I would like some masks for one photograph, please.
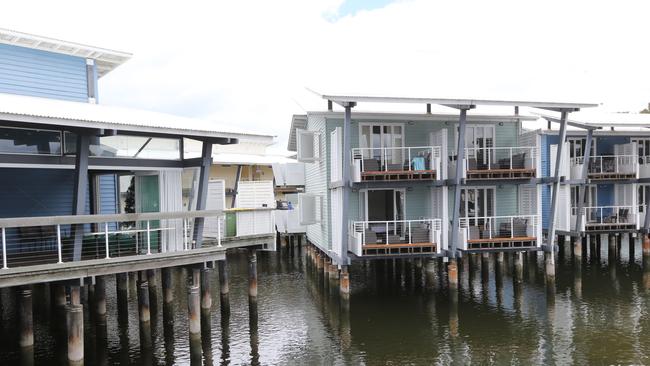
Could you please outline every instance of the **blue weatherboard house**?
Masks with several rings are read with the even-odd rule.
[[[638,114],[616,114],[579,112],[572,115],[570,121],[575,124],[568,129],[561,160],[560,174],[564,182],[561,187],[558,197],[561,206],[555,218],[555,223],[558,234],[575,236],[588,235],[630,233],[634,236],[639,232],[648,230],[646,218],[647,206],[650,201],[650,129],[650,115]],[[547,177],[551,176],[554,168],[559,140],[558,127],[551,122],[557,122],[557,117],[549,114],[540,114],[542,118],[549,121],[547,129],[539,130],[541,141],[541,157],[543,174]],[[551,190],[549,186],[544,186],[542,190],[543,201],[542,214],[543,227],[546,231],[551,224],[550,204]]]
[[[200,188],[207,185],[208,174],[198,173],[210,170],[212,144],[234,144],[241,137],[259,136],[254,134],[244,134],[206,121],[146,111],[100,105],[98,84],[101,78],[132,57],[128,53],[7,30],[0,30],[0,218],[94,214],[106,214],[184,211],[205,208],[206,193]],[[17,259],[16,253],[36,253],[41,250],[50,254],[57,236],[52,227],[16,228],[6,232],[6,249],[12,266]],[[152,225],[168,228],[155,233],[154,244],[161,250],[175,250],[183,245],[181,237],[184,229],[179,222],[161,220]],[[81,259],[85,234],[102,230],[98,225],[85,224],[82,231],[69,226],[62,226],[62,237],[75,241],[66,255],[76,260]],[[119,224],[113,223],[107,228],[119,235]],[[189,151],[188,145],[199,146],[199,151]]]

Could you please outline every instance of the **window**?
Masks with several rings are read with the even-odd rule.
[[[0,153],[7,154],[49,155],[61,155],[62,136],[59,131],[42,130],[34,129],[10,128],[0,127]]]
[[[297,160],[301,162],[314,162],[318,160],[320,156],[320,134],[312,131],[304,130],[298,129],[300,130],[296,130],[297,156]]]
[[[583,158],[586,145],[586,138],[568,138],[569,146],[569,158]],[[590,151],[590,156],[596,156],[596,140],[592,139]]]
[[[587,193],[586,201],[582,207],[592,207],[596,206],[597,202],[597,188],[595,185],[586,186],[588,190]],[[579,193],[579,186],[572,186],[570,193],[571,197],[570,198],[570,203],[572,212],[572,216],[577,214],[576,210],[579,205],[580,196]]]
[[[362,152],[364,160],[373,158],[381,160],[382,166],[384,162],[384,157],[389,163],[394,164],[402,163],[404,158],[404,150],[395,148],[402,148],[404,145],[404,128],[402,124],[360,124],[359,148],[364,148]]]
[[[319,196],[312,194],[306,194],[302,193],[298,195],[299,201],[299,207],[300,225],[308,225],[315,224],[321,222],[321,218],[324,214],[321,212],[322,206],[322,201]]]
[[[645,207],[650,204],[650,185],[639,185],[637,189],[638,189],[638,207],[639,213],[644,213],[645,211]]]
[[[495,146],[495,127],[492,125],[467,125],[465,132],[465,138],[466,158],[476,159],[478,163],[487,164],[489,161],[488,155],[490,153],[488,149]],[[458,140],[458,126],[456,129],[456,145]]]
[[[122,158],[145,159],[180,160],[180,139],[160,138],[137,136],[115,135],[117,136],[106,136],[95,139],[91,139],[90,150],[90,156],[99,157],[117,157]]]
[[[460,217],[474,218],[474,220],[469,220],[470,226],[482,225],[486,217],[490,217],[495,215],[495,188],[465,188],[461,190]]]
[[[637,144],[637,148],[639,163],[642,164],[650,163],[650,138],[635,138],[630,141]]]

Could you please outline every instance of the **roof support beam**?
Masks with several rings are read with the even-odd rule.
[[[198,192],[197,193],[197,205],[196,210],[205,210],[206,208],[208,186],[209,182],[210,170],[212,162],[212,150],[213,146],[211,142],[204,141],[202,145],[202,161],[200,167]],[[194,248],[201,248],[202,244],[204,224],[204,217],[197,217],[195,220],[193,236],[194,242]]]
[[[460,205],[461,183],[463,168],[463,164],[465,156],[465,138],[466,128],[467,110],[471,108],[470,106],[465,106],[464,108],[460,108],[459,125],[459,130],[457,143],[456,168],[455,177],[453,181],[454,189],[454,203],[452,215],[452,222],[450,250],[449,256],[453,258],[457,257],[457,252],[459,236]]]
[[[85,207],[88,183],[88,175],[90,135],[84,134],[79,134],[77,136],[74,178],[73,203],[73,215],[81,215],[85,214]],[[73,251],[73,261],[80,261],[81,257],[83,240],[83,224],[73,225],[73,236],[74,240]]]
[[[560,186],[560,175],[563,149],[566,138],[566,130],[569,111],[561,111],[560,128],[560,135],[559,139],[556,159],[555,170],[553,177],[551,205],[551,219],[549,223],[548,236],[548,240],[544,249],[548,252],[554,252],[555,232],[555,218],[557,214],[557,203]]]
[[[582,231],[580,229],[582,225],[583,217],[582,211],[587,199],[587,186],[586,184],[588,176],[588,169],[590,161],[591,153],[591,145],[593,137],[593,130],[589,129],[587,134],[585,150],[583,156],[583,165],[581,174],[583,181],[579,186],[579,190],[580,198],[578,204],[577,216],[574,230],[578,232]]]
[[[234,187],[232,200],[231,204],[231,208],[235,208],[237,195],[238,193],[238,189],[239,183],[241,179],[242,166],[240,163],[237,167],[236,178]]]

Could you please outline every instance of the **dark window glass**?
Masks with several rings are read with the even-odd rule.
[[[30,154],[53,155],[61,155],[61,133],[56,131],[29,129],[7,128],[2,127],[0,130],[0,153],[9,154]]]

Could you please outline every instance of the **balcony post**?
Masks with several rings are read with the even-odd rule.
[[[568,112],[562,109],[561,113],[560,130],[554,175],[552,177],[553,181],[552,190],[550,217],[556,217],[557,213],[557,204],[560,187],[560,179],[561,165],[563,160],[562,155],[564,145],[566,138],[566,128],[568,116]],[[544,248],[545,251],[554,251],[555,235],[555,220],[550,220],[549,224],[547,245]]]
[[[88,164],[90,148],[90,135],[81,131],[77,136],[75,162],[73,201],[73,215],[83,215],[85,212],[85,207],[88,183]],[[73,261],[80,261],[82,248],[83,234],[83,224],[72,225],[74,242],[73,249]]]
[[[454,188],[454,204],[452,214],[452,232],[449,257],[456,258],[459,239],[460,223],[460,205],[461,183],[463,168],[463,163],[465,155],[465,138],[467,110],[473,108],[473,106],[465,105],[467,106],[460,106],[459,126],[458,141],[457,139],[456,170],[453,182]],[[456,270],[454,261],[454,270]]]
[[[212,142],[207,140],[202,142],[202,153],[197,194],[197,202],[196,210],[205,210],[206,206],[208,186],[209,182],[210,170],[212,162],[212,152],[213,146]],[[194,246],[196,248],[201,248],[202,245],[205,217],[196,217],[194,223],[194,230],[193,234]]]
[[[591,147],[593,136],[593,130],[589,129],[587,134],[585,150],[583,156],[583,165],[581,174],[582,180],[580,184],[579,189],[580,198],[578,204],[578,208],[575,227],[574,229],[576,232],[580,232],[582,227],[583,215],[581,214],[587,198],[587,188],[586,184],[588,176],[588,167],[590,163]]]
[[[341,218],[342,222],[341,227],[341,257],[342,265],[348,265],[348,243],[349,215],[348,217],[350,190],[351,152],[351,109],[357,105],[353,102],[342,103],[345,110],[344,114],[343,133],[343,169],[342,173],[343,195],[341,211]]]

